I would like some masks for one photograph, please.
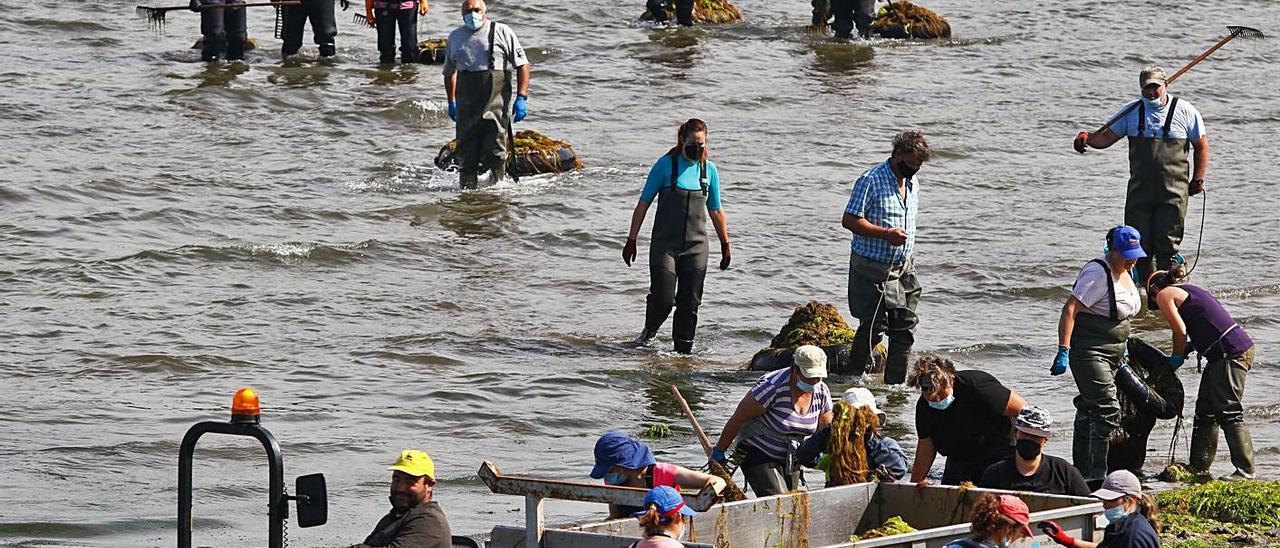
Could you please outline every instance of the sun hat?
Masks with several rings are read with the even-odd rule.
[[[1035,537],[1029,526],[1029,509],[1025,502],[1016,496],[1010,495],[1001,495],[999,498],[999,512],[1009,518],[1012,519],[1020,525],[1024,533],[1029,537]]]
[[[1053,421],[1049,413],[1045,410],[1037,406],[1026,406],[1019,412],[1014,421],[1014,427],[1025,433],[1040,437],[1052,437],[1053,433],[1052,431]]]
[[[1126,260],[1134,260],[1146,257],[1147,255],[1141,246],[1140,235],[1136,229],[1130,226],[1118,226],[1112,230],[1109,242],[1110,249],[1117,252]]]
[[[427,476],[434,481],[435,477],[435,467],[433,461],[424,451],[412,449],[406,449],[401,452],[398,458],[392,466],[388,467],[388,470],[399,471],[417,477]]]
[[[644,444],[627,435],[620,432],[610,431],[601,436],[597,441],[594,448],[595,464],[590,474],[591,479],[602,479],[611,467],[615,465],[634,470],[656,464],[654,456],[650,449]]]
[[[672,487],[663,485],[652,488],[646,493],[642,504],[643,510],[632,514],[637,517],[646,514],[650,504],[656,505],[658,513],[663,523],[667,522],[677,514],[693,517],[698,514],[686,505],[682,496]]]
[[[848,389],[843,393],[842,398],[844,402],[855,408],[867,407],[872,412],[879,416],[883,419],[886,414],[877,407],[874,394],[868,389],[864,387],[853,387]]]
[[[812,345],[804,345],[797,348],[794,352],[793,357],[793,361],[802,376],[808,378],[827,378],[827,369],[826,365],[827,359],[826,353],[819,347]]]
[[[1114,500],[1126,496],[1138,496],[1142,493],[1140,480],[1132,473],[1127,470],[1117,470],[1106,476],[1099,490],[1093,492],[1090,496],[1106,501]]]

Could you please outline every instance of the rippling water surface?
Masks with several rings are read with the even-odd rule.
[[[265,45],[241,65],[199,64],[192,14],[172,13],[165,35],[152,34],[127,4],[105,2],[5,3],[0,111],[0,395],[9,408],[0,419],[0,542],[24,545],[173,545],[177,451],[184,430],[199,420],[223,420],[233,390],[249,384],[263,394],[264,423],[283,443],[288,476],[323,471],[330,482],[330,524],[288,533],[295,546],[360,542],[386,508],[387,466],[401,447],[424,447],[438,462],[438,496],[456,533],[486,532],[495,524],[520,522],[521,499],[488,494],[474,473],[484,458],[508,472],[585,479],[595,436],[610,428],[636,433],[652,423],[675,424],[680,436],[653,444],[664,458],[691,465],[704,461],[666,387],[677,383],[710,430],[717,431],[756,375],[741,369],[800,302],[818,298],[846,308],[847,234],[838,223],[853,178],[886,155],[893,132],[921,127],[938,154],[923,170],[918,264],[924,287],[917,347],[993,373],[1069,426],[1074,384],[1048,375],[1058,310],[1080,265],[1099,252],[1103,230],[1121,220],[1127,162],[1123,147],[1078,157],[1069,148],[1074,133],[1095,127],[1136,93],[1135,75],[1148,62],[1176,69],[1240,23],[1280,34],[1280,9],[1270,0],[1227,0],[1202,6],[1079,0],[1052,3],[933,1],[927,5],[951,19],[957,37],[941,42],[842,44],[807,36],[808,2],[740,1],[747,22],[714,29],[658,30],[631,23],[641,4],[494,1],[492,15],[515,26],[535,62],[529,119],[521,125],[573,142],[587,168],[466,194],[429,160],[451,133],[437,67],[377,68],[374,34],[340,17],[339,56],[335,62],[280,60],[267,11],[251,16],[251,32]],[[1280,41],[1234,41],[1174,85],[1204,113],[1212,141],[1207,224],[1196,280],[1219,293],[1260,345],[1246,398],[1262,475],[1280,477],[1280,276],[1274,135],[1280,134]],[[670,146],[677,122],[693,115],[708,120],[735,249],[733,269],[708,275],[696,356],[678,356],[625,344],[641,328],[647,269],[622,265],[618,252],[647,166]],[[265,544],[265,467],[251,441],[210,437],[197,452],[197,542],[207,545]],[[907,393],[877,389],[903,445],[914,447]],[[547,507],[558,522],[598,517],[602,507],[558,502]],[[453,4],[441,3],[422,24],[435,37],[457,24]],[[1150,469],[1163,460],[1173,425],[1163,422],[1153,436]],[[1167,345],[1163,323],[1149,316],[1135,322],[1138,334]],[[1187,247],[1195,247],[1203,198],[1190,207]],[[1070,455],[1066,438],[1050,442],[1051,453]],[[1194,367],[1181,373],[1194,394]],[[1228,472],[1224,445],[1217,471]]]

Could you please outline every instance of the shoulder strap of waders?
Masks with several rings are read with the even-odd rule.
[[[1171,126],[1171,125],[1175,115],[1178,101],[1178,97],[1174,97],[1171,101],[1170,104],[1163,127],[1163,137],[1167,140]]]
[[[489,21],[490,29],[488,35],[488,66],[489,70],[494,70],[495,66],[494,52],[496,28],[496,23],[492,21]]]
[[[674,190],[678,188],[677,182],[678,174],[678,161],[680,154],[679,150],[674,150],[669,154],[671,167],[670,184],[671,189]]]
[[[1109,129],[1117,122],[1126,116],[1136,108],[1141,107],[1142,102],[1139,100],[1133,103],[1111,119],[1103,126],[1103,129]],[[1140,116],[1140,125],[1141,123],[1142,116]]]
[[[707,174],[707,165],[705,160],[700,161],[700,175],[699,182],[702,194],[706,196],[709,190],[709,182]]]
[[[1107,282],[1109,303],[1110,305],[1110,319],[1114,321],[1119,320],[1114,282],[1111,275],[1111,270],[1105,261],[1098,259],[1093,259],[1090,263],[1097,263],[1102,267],[1104,276]]]
[[[1145,130],[1145,104],[1141,100],[1137,103],[1138,113],[1138,137],[1142,137]]]

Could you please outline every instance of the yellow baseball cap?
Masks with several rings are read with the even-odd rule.
[[[430,478],[434,481],[435,477],[435,467],[433,461],[424,451],[411,449],[407,449],[402,451],[395,463],[387,469],[389,470],[398,471],[417,477],[426,476]]]

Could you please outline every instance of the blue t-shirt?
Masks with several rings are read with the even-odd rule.
[[[1134,104],[1141,100],[1128,103],[1118,112],[1117,116],[1133,105],[1132,109],[1110,126],[1111,130],[1119,136],[1132,137],[1163,137],[1163,128],[1168,112],[1168,107],[1172,102],[1172,96],[1166,95],[1168,100],[1162,108],[1154,110],[1144,107],[1146,120],[1143,135],[1138,135],[1138,126],[1139,108]],[[1195,140],[1207,135],[1201,115],[1191,103],[1184,99],[1179,99],[1169,131],[1168,138]]]
[[[671,165],[671,154],[666,154],[656,161],[649,172],[639,200],[651,204],[661,188],[670,184]],[[677,176],[677,187],[686,190],[701,190],[699,163],[688,160],[682,155],[678,153]],[[716,211],[721,209],[719,180],[718,172],[714,163],[708,159],[706,163],[708,181],[707,211]]]

